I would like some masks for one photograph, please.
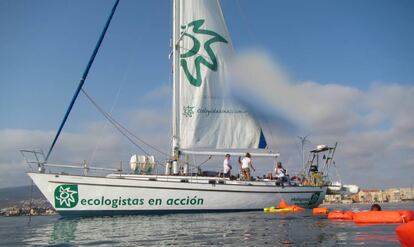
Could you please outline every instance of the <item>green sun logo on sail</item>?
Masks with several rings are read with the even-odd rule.
[[[196,107],[190,106],[184,106],[183,109],[183,115],[186,117],[192,117],[194,113],[193,109]]]
[[[201,64],[213,71],[217,71],[218,65],[216,56],[211,48],[211,44],[218,42],[228,43],[229,42],[216,32],[209,30],[203,29],[200,27],[204,24],[205,20],[201,19],[190,22],[188,25],[181,26],[181,29],[183,29],[182,36],[190,37],[193,43],[193,47],[186,52],[180,55],[181,60],[180,61],[185,74],[191,85],[198,87],[202,85],[202,78],[200,68]],[[210,63],[203,55],[199,53],[201,46],[201,42],[196,38],[194,34],[201,35],[208,35],[212,37],[206,41],[203,46],[205,50],[209,57]],[[196,75],[195,76],[191,74],[187,61],[189,57],[194,57],[194,63]],[[189,30],[193,33],[189,35]]]
[[[78,202],[78,185],[68,184],[70,185],[61,185],[57,187],[56,188],[54,192],[55,203],[55,207],[58,208],[72,208],[76,206]]]

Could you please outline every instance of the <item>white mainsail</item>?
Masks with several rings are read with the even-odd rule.
[[[180,20],[175,25],[176,52],[175,57],[175,108],[175,120],[177,141],[180,149],[208,148],[215,149],[230,149],[265,148],[266,142],[261,129],[257,122],[247,110],[233,101],[228,96],[228,73],[231,61],[234,53],[232,43],[224,19],[219,2],[215,0],[176,0],[175,20]]]

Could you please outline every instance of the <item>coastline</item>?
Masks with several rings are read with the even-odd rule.
[[[32,201],[28,200],[19,201],[14,205],[6,207],[0,209],[0,216],[8,217],[17,216],[46,216],[57,215],[56,211],[55,211],[50,203],[45,199],[33,199]]]

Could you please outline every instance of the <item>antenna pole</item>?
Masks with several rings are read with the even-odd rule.
[[[82,87],[86,79],[97,53],[104,38],[109,25],[117,7],[119,0],[116,0],[116,1],[113,7],[110,15],[103,30],[94,50],[92,55],[86,67],[82,77],[79,83],[75,93],[73,96],[69,106],[66,112],[58,130],[52,143],[51,147],[50,147],[45,160],[45,164],[47,162],[56,142],[63,128],[70,113]]]
[[[305,135],[307,136],[298,136],[299,140],[300,138],[301,143],[302,159],[303,170],[305,171],[305,163],[304,159],[305,161],[304,156],[305,156],[304,151],[304,146],[306,141],[308,141],[307,138],[310,135]]]

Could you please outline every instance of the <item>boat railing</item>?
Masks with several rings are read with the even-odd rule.
[[[38,169],[39,172],[44,171],[45,157],[44,152],[41,150],[20,150],[20,152],[23,157],[25,161],[33,172],[34,168],[33,170],[33,165],[37,165]]]
[[[45,156],[43,151],[41,150],[19,150],[22,155],[25,161],[33,172],[35,170],[34,169],[33,165],[37,165],[37,171],[41,173],[45,173],[46,169],[44,168],[46,167],[65,168],[76,169],[82,169],[84,174],[84,175],[88,175],[89,170],[105,171],[118,172],[121,174],[123,170],[122,167],[122,163],[120,163],[120,167],[117,169],[113,168],[95,167],[90,166],[85,162],[82,164],[69,165],[63,164],[59,164],[49,163],[45,161]]]

